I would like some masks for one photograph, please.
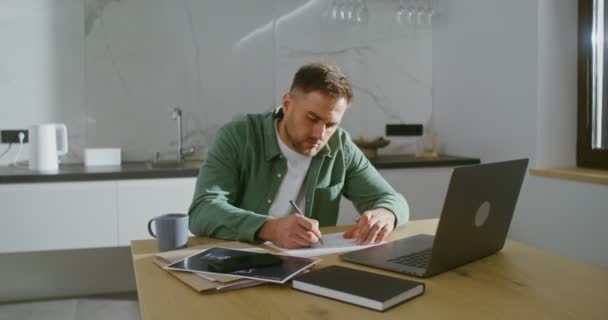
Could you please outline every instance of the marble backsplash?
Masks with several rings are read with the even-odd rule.
[[[328,61],[338,64],[349,76],[354,87],[355,100],[345,116],[342,125],[354,136],[383,136],[385,123],[429,123],[432,112],[432,28],[428,25],[403,25],[394,20],[400,1],[390,0],[350,1],[365,6],[369,17],[365,23],[343,22],[331,20],[332,6],[345,1],[299,0],[234,0],[212,1],[187,0],[179,1],[145,0],[13,0],[0,3],[0,38],[8,40],[10,51],[0,52],[0,90],[10,103],[1,107],[0,128],[19,128],[42,122],[63,122],[69,126],[71,151],[67,161],[81,161],[83,147],[122,147],[124,160],[147,160],[159,152],[163,158],[173,158],[176,141],[176,123],[170,117],[170,109],[177,106],[184,111],[184,145],[202,146],[195,157],[201,157],[220,126],[239,114],[269,110],[280,103],[281,97],[290,85],[294,73],[301,64],[314,61]],[[403,152],[407,142],[389,144],[386,153]],[[45,30],[31,26],[31,22],[53,26]],[[24,52],[23,43],[35,46],[37,50]],[[26,109],[9,109],[7,105],[23,105],[25,100]]]

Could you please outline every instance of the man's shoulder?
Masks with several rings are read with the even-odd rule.
[[[346,160],[351,159],[354,153],[356,153],[358,148],[354,143],[349,133],[345,129],[338,127],[334,133],[332,137],[328,142],[328,145],[333,155],[340,155]]]
[[[263,113],[255,113],[243,114],[235,116],[232,120],[223,126],[221,130],[225,132],[230,132],[242,134],[251,131],[255,131],[262,128],[264,124],[264,122],[268,120],[268,118],[272,118],[272,112],[265,112]]]
[[[335,134],[341,141],[350,140],[350,136],[348,132],[343,128],[342,127],[338,127],[335,132]]]
[[[344,129],[340,127],[338,127],[329,142],[332,149],[336,148],[341,149],[343,149],[352,147],[353,143],[350,134]]]

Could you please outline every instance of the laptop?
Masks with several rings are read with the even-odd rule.
[[[458,167],[453,171],[435,236],[423,234],[416,235],[376,246],[339,255],[342,260],[420,277],[429,277],[496,253],[503,248],[528,164],[528,158],[509,161]]]

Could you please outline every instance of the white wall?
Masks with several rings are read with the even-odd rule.
[[[435,92],[433,122],[441,143],[449,153],[481,157],[484,162],[530,156],[534,153],[535,141],[537,78],[537,10],[535,4],[527,0],[499,1],[468,0],[450,1],[441,1],[440,20],[434,31],[433,74]]]
[[[569,0],[511,0],[470,0],[441,1],[441,20],[434,30],[433,73],[435,89],[433,122],[447,153],[480,156],[483,162],[488,162],[524,157],[531,157],[531,167],[573,164],[576,130],[576,54],[577,2]],[[608,187],[599,185],[529,176],[525,179],[510,233],[511,238],[542,248],[608,267],[608,253],[603,246],[608,240],[608,233],[604,231],[608,225]]]
[[[561,0],[539,0],[538,34],[538,96],[537,131],[535,162],[536,167],[571,167],[576,165],[577,92],[578,18],[578,12],[577,1]]]
[[[153,159],[158,151],[164,159],[175,157],[176,125],[169,115],[169,108],[180,107],[184,112],[185,146],[201,146],[195,157],[203,157],[218,128],[238,114],[265,111],[277,105],[290,84],[294,72],[304,63],[323,60],[339,64],[353,82],[355,101],[342,124],[355,136],[383,136],[385,123],[427,123],[432,111],[432,28],[428,25],[413,27],[396,24],[394,17],[398,6],[392,1],[366,1],[370,23],[359,24],[330,21],[326,18],[333,2],[321,0],[228,0],[224,1],[98,0],[7,0],[0,3],[0,37],[4,50],[0,51],[0,129],[26,128],[36,123],[61,122],[68,124],[70,152],[64,162],[82,162],[83,147],[120,147],[125,161]],[[395,153],[401,153],[406,146],[396,141],[383,150]],[[0,165],[9,163],[15,152],[0,159]],[[27,144],[21,159],[28,159]],[[0,154],[8,146],[0,145]]]
[[[26,129],[33,124],[51,122],[61,122],[67,124],[70,146],[75,150],[82,149],[84,142],[85,111],[84,106],[84,31],[82,26],[84,7],[82,0],[39,0],[35,1],[5,0],[0,3],[0,76],[0,129]],[[17,149],[14,145],[11,152],[0,159],[0,165],[7,164],[13,160]],[[28,158],[27,144],[19,158],[23,160]],[[3,143],[0,147],[0,155],[9,146]]]

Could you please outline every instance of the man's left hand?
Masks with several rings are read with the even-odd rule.
[[[390,211],[384,208],[377,208],[375,209],[369,210],[363,213],[358,220],[357,224],[344,233],[343,237],[348,239],[349,238],[357,237],[356,243],[360,245],[363,244],[378,243],[383,241],[390,232],[394,229],[395,221],[395,215]]]

